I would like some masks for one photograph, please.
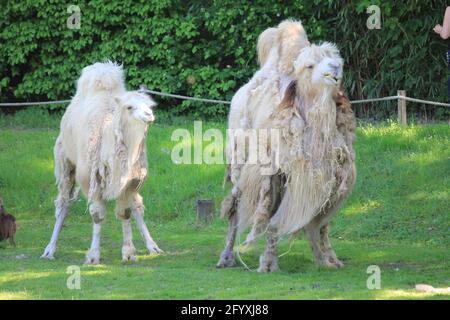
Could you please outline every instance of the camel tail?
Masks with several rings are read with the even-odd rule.
[[[230,182],[231,182],[231,170],[230,165],[226,165],[228,166],[226,167],[224,176],[223,181],[222,188],[225,189],[227,183]]]

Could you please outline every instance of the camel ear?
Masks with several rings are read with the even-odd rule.
[[[297,87],[297,81],[291,81],[286,90],[284,94],[284,96],[279,106],[279,111],[290,108],[293,108],[295,103]]]

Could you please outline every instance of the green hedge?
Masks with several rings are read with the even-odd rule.
[[[352,98],[384,96],[396,94],[396,89],[406,89],[411,96],[443,101],[447,100],[445,55],[446,44],[430,31],[434,25],[441,22],[446,1],[409,1],[401,4],[397,1],[347,1],[318,0],[270,1],[265,0],[247,1],[224,0],[216,1],[160,0],[146,1],[79,1],[75,3],[56,1],[29,0],[25,1],[2,0],[0,15],[0,101],[26,101],[69,98],[74,92],[74,83],[83,67],[94,62],[109,59],[122,62],[127,70],[127,84],[132,89],[143,83],[155,90],[195,96],[230,100],[235,91],[250,78],[256,68],[256,40],[261,31],[287,18],[302,19],[312,41],[329,40],[337,43],[347,63],[345,85]],[[162,108],[169,110],[175,114],[191,114],[195,116],[222,118],[227,114],[228,106],[157,98]],[[395,113],[395,102],[357,107],[358,116],[381,118]],[[382,30],[368,30],[366,8],[372,3],[379,4],[382,11]],[[81,7],[81,29],[73,30],[66,28],[67,8],[70,3]],[[443,118],[449,115],[448,108],[426,107],[410,104],[416,115]]]

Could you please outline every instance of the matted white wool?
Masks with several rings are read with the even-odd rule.
[[[338,132],[335,124],[336,114],[336,108],[331,95],[324,94],[325,101],[321,101],[307,111],[306,115],[308,126],[291,127],[291,137],[293,132],[298,131],[297,135],[301,135],[300,144],[295,140],[289,141],[289,135],[286,136],[286,146],[292,151],[299,151],[290,154],[281,164],[281,169],[285,174],[287,179],[285,195],[277,211],[270,221],[270,225],[276,228],[279,234],[290,234],[296,232],[311,221],[329,202],[336,183],[335,174],[337,165],[335,143]]]
[[[288,109],[273,114],[272,125],[282,131],[282,137],[278,146],[280,153],[280,171],[286,176],[285,194],[276,212],[271,219],[269,212],[261,212],[258,203],[264,196],[261,191],[268,182],[268,177],[261,175],[261,167],[257,165],[245,165],[242,169],[239,187],[243,192],[238,205],[238,231],[242,232],[251,225],[251,230],[245,242],[249,244],[269,227],[274,227],[280,236],[294,233],[310,222],[326,206],[333,202],[335,197],[345,190],[339,190],[345,186],[346,170],[341,167],[343,160],[351,156],[343,136],[336,128],[336,106],[331,94],[325,91],[314,105],[306,111],[306,123],[295,109]],[[336,173],[343,171],[342,181],[336,181]]]

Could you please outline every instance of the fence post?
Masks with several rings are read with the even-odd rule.
[[[406,101],[405,99],[399,98],[398,101],[398,121],[402,126],[406,126],[407,124],[407,116]],[[397,95],[400,97],[406,97],[406,91],[404,90],[398,90]]]
[[[199,200],[201,199],[197,200],[197,220],[203,222],[209,222],[213,221],[215,208],[214,204],[214,200]]]

